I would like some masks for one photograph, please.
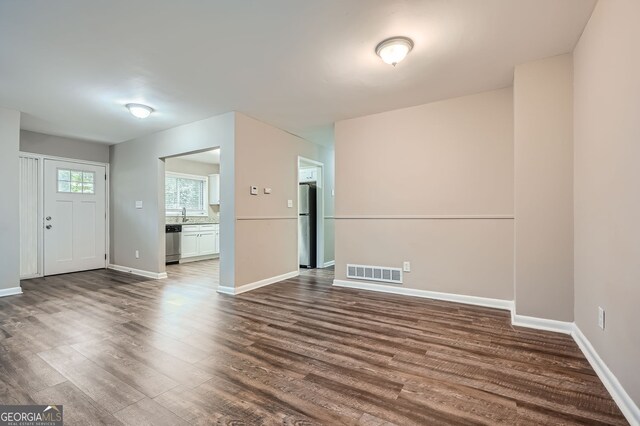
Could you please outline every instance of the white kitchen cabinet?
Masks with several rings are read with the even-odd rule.
[[[209,177],[209,181],[208,185],[209,191],[209,205],[220,205],[220,174],[210,174]]]
[[[199,233],[184,233],[183,231],[181,238],[181,258],[185,258],[197,256],[199,255],[199,246],[198,242],[199,238]]]
[[[218,252],[216,245],[216,237],[215,232],[211,231],[209,232],[205,232],[200,234],[199,241],[199,255],[206,255],[217,254]]]
[[[219,253],[219,224],[206,224],[204,225],[183,225],[183,230],[181,238],[181,243],[182,247],[181,254],[181,259],[185,259],[206,256],[214,255]]]

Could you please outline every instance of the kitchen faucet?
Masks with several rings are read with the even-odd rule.
[[[186,207],[183,207],[182,210],[182,220],[183,222],[187,222],[189,219],[187,217],[187,211]]]

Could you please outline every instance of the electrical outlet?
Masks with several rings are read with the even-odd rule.
[[[598,325],[603,331],[605,328],[605,311],[602,307],[598,307]]]
[[[136,250],[135,253],[135,258],[138,259],[140,258],[139,254],[139,250]]]
[[[292,208],[293,206],[293,200],[287,200],[287,206],[288,208]]]
[[[258,187],[256,186],[251,186],[250,189],[250,194],[253,195],[258,195]]]
[[[406,272],[411,272],[411,266],[409,261],[404,261],[403,264],[403,271]]]

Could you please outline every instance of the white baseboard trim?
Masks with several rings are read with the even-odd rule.
[[[326,268],[332,266],[336,265],[335,264],[335,260],[331,261],[329,261],[324,263],[323,267]]]
[[[275,283],[298,276],[300,271],[296,270],[280,275],[272,277],[237,287],[231,287],[219,285],[216,291],[223,294],[232,295],[237,295],[262,287]]]
[[[31,279],[40,278],[42,277],[42,274],[38,273],[34,274],[24,275],[23,276],[21,275],[19,279],[22,281],[23,280],[27,280]]]
[[[109,264],[108,269],[116,270],[116,271],[128,273],[153,279],[163,279],[167,278],[167,272],[159,273],[151,272],[123,266],[111,264]]]
[[[624,389],[616,377],[597,353],[590,342],[575,323],[573,325],[572,336],[596,373],[626,418],[632,426],[640,426],[640,409],[634,402],[629,395]]]
[[[22,294],[22,290],[20,286],[16,286],[18,287],[14,287],[5,289],[0,289],[0,297],[5,297],[15,295]]]
[[[230,295],[235,295],[235,287],[231,287],[219,285],[216,290],[219,293]]]
[[[513,305],[513,301],[480,297],[437,292],[432,291],[408,288],[400,286],[395,286],[379,284],[375,284],[366,282],[358,282],[350,280],[338,280],[334,279],[333,285],[337,287],[343,287],[367,290],[418,297],[455,302],[466,304],[493,308],[512,311]]]
[[[510,312],[512,313],[511,318],[512,325],[517,326],[541,330],[563,333],[564,334],[572,334],[575,323],[548,319],[519,315],[515,313],[515,308]]]
[[[217,259],[219,258],[219,254],[213,254],[215,255],[211,255],[197,256],[184,258],[180,259],[178,263],[181,264],[195,262],[205,260]]]
[[[574,322],[568,322],[525,316],[515,314],[515,308],[512,312],[512,325],[567,334],[571,335],[590,364],[624,415],[631,425],[640,426],[640,409],[633,401],[613,373],[599,356],[589,341]]]

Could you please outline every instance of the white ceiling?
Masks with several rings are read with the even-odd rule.
[[[0,0],[0,106],[22,110],[22,128],[44,133],[115,143],[235,109],[319,143],[332,142],[334,121],[511,85],[514,64],[571,51],[592,11],[595,0],[214,0],[121,0],[99,1],[75,0]],[[373,52],[378,41],[394,35],[410,36],[415,42],[415,49],[396,69],[382,62]],[[131,117],[123,106],[129,102],[146,103],[158,111],[143,121]]]
[[[184,155],[176,157],[170,157],[176,159],[192,161],[201,163],[214,164],[219,164],[220,160],[220,149],[213,150],[202,152],[194,154]]]

